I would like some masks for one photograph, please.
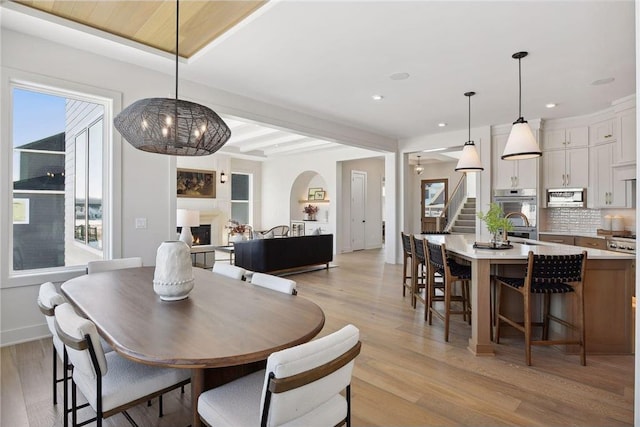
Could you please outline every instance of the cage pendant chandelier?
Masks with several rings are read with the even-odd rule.
[[[227,125],[214,111],[207,107],[193,102],[178,99],[179,31],[179,0],[176,0],[175,80],[175,99],[169,98],[149,98],[138,100],[120,112],[114,119],[114,126],[129,143],[136,148],[143,151],[169,155],[190,156],[200,156],[213,154],[219,150],[231,136],[231,132]]]
[[[506,160],[516,160],[529,159],[542,156],[542,153],[530,127],[527,121],[523,118],[521,109],[522,105],[521,96],[522,92],[521,73],[521,59],[527,56],[529,52],[516,52],[511,57],[518,60],[519,74],[519,118],[514,122],[504,150],[501,159]]]
[[[479,172],[484,170],[481,163],[480,158],[475,145],[471,138],[471,96],[473,96],[477,93],[471,91],[464,94],[468,99],[469,112],[468,117],[468,139],[465,143],[462,152],[462,154],[454,171],[465,172]]]

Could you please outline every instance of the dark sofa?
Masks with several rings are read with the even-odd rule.
[[[273,272],[287,270],[319,264],[326,264],[328,269],[329,263],[333,258],[333,234],[315,235],[277,238],[257,239],[238,242],[234,243],[235,265],[256,272]]]

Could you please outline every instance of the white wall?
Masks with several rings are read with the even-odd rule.
[[[340,183],[342,190],[340,216],[342,232],[340,236],[341,244],[338,248],[338,252],[352,252],[350,231],[351,217],[350,201],[351,197],[351,172],[360,171],[367,173],[366,193],[365,226],[365,249],[382,248],[382,216],[383,212],[382,197],[382,185],[385,174],[385,162],[383,157],[373,158],[341,162],[341,178]]]
[[[328,197],[332,202],[327,206],[323,205],[322,209],[327,209],[328,215],[329,228],[336,231],[334,235],[334,252],[342,246],[342,240],[349,230],[335,216],[345,208],[342,201],[345,189],[342,184],[338,186],[337,176],[345,176],[339,161],[345,161],[378,155],[372,151],[346,147],[341,149],[317,152],[312,155],[304,154],[276,159],[263,163],[262,175],[263,179],[262,194],[264,205],[262,213],[262,220],[264,225],[288,224],[290,220],[291,206],[291,189],[299,175],[306,172],[316,172],[324,181]]]

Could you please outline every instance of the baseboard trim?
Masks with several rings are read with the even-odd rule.
[[[37,340],[51,335],[51,334],[46,324],[36,325],[11,330],[1,331],[0,334],[0,347],[8,346],[22,343]]]

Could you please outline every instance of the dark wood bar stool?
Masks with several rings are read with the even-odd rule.
[[[426,308],[427,301],[426,294],[426,256],[423,249],[423,239],[416,239],[412,234],[410,237],[412,255],[412,305],[415,309],[418,300],[424,303]],[[423,290],[425,290],[425,295],[421,295]]]
[[[402,289],[403,297],[406,297],[406,292],[408,289],[412,298],[412,306],[416,307],[415,306],[413,293],[413,284],[412,280],[413,276],[412,272],[413,270],[413,254],[411,246],[411,236],[401,231],[401,237],[403,253],[403,257],[402,284],[403,288]],[[409,267],[409,275],[407,272],[407,267]]]
[[[445,244],[440,245],[429,242],[425,242],[429,267],[428,272],[428,291],[429,297],[428,310],[425,311],[425,319],[432,325],[432,318],[434,314],[444,322],[445,332],[445,341],[448,342],[450,321],[450,315],[455,314],[462,314],[466,320],[470,323],[471,316],[471,308],[469,302],[469,283],[471,279],[471,270],[470,266],[461,264],[452,259],[447,257]],[[437,284],[435,279],[438,272],[444,279],[444,291],[442,295],[436,295]],[[455,295],[453,285],[456,281],[461,283],[461,295]],[[444,302],[444,312],[439,312],[436,308],[434,302]],[[451,302],[460,302],[462,306],[462,310],[452,310]]]
[[[501,322],[505,322],[524,333],[525,337],[525,353],[527,365],[531,366],[531,345],[579,345],[581,364],[586,365],[584,317],[584,284],[586,268],[587,251],[574,255],[534,255],[531,250],[528,255],[528,263],[525,277],[516,278],[496,276],[494,280],[497,286],[496,303],[496,317],[495,334],[496,342],[499,343]],[[550,314],[551,294],[573,294],[575,298],[577,316],[574,323]],[[511,289],[523,297],[524,323],[517,322],[505,316],[501,310],[501,304],[502,288]],[[570,329],[577,331],[577,338],[568,336],[564,339],[549,339],[549,323],[550,319]],[[532,299],[532,294],[540,294],[544,295],[542,322],[533,322],[531,313]],[[531,338],[533,326],[542,326],[542,338],[536,341]]]

